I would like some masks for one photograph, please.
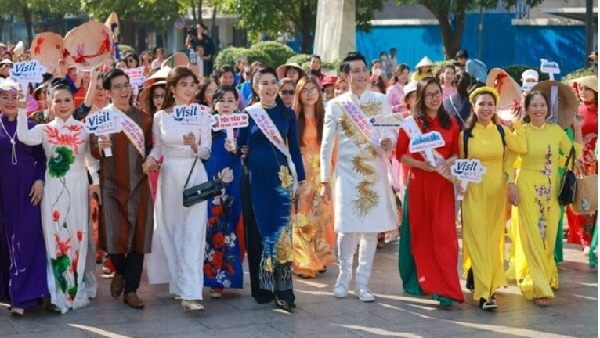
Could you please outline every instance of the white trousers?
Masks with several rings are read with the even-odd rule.
[[[359,248],[358,265],[356,271],[356,285],[367,286],[369,281],[377,246],[377,233],[344,233],[340,232],[337,237],[338,251],[338,259],[341,278],[349,282],[352,278],[352,273],[353,257],[355,252],[357,241],[359,241]]]

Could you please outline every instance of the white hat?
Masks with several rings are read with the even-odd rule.
[[[534,79],[536,83],[537,82],[539,81],[539,75],[537,71],[532,69],[528,69],[522,73],[522,81],[524,81],[527,79]]]
[[[410,93],[415,92],[417,89],[418,81],[412,81],[403,87],[404,96],[403,98],[406,102],[406,99]]]
[[[426,56],[422,58],[416,66],[416,68],[427,67],[427,66],[431,67],[434,66],[434,65],[431,59],[430,59]]]
[[[15,82],[12,78],[8,77],[10,78],[5,78],[0,84],[0,92],[9,91],[19,91],[21,87],[19,83]]]

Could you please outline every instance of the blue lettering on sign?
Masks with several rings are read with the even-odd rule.
[[[189,106],[177,107],[175,109],[174,120],[180,122],[187,118],[193,117],[197,117],[198,115],[198,106],[194,105],[193,106]]]
[[[97,114],[93,116],[88,117],[89,121],[88,123],[89,125],[89,131],[96,131],[100,125],[110,121],[110,114],[108,111],[104,111]]]
[[[478,162],[457,162],[456,164],[456,168],[455,173],[460,176],[463,172],[475,172],[478,166]]]
[[[416,145],[422,143],[437,141],[441,139],[440,135],[437,133],[429,133],[421,135],[420,135],[413,137],[413,144]]]
[[[35,71],[37,63],[35,62],[31,62],[29,63],[18,63],[15,65],[15,69],[13,70],[13,74],[19,76],[23,73]]]

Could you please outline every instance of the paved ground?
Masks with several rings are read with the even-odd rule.
[[[295,284],[298,308],[295,313],[289,314],[274,309],[273,305],[256,305],[249,295],[248,289],[226,293],[221,300],[209,300],[205,291],[205,311],[198,313],[184,313],[179,303],[170,298],[166,286],[150,286],[144,282],[139,294],[146,304],[146,310],[130,309],[119,300],[111,299],[108,290],[109,280],[100,280],[99,297],[88,307],[60,315],[40,309],[32,311],[20,319],[0,307],[0,337],[86,338],[91,337],[125,338],[132,337],[265,337],[316,337],[339,338],[366,337],[470,337],[474,338],[517,337],[598,337],[598,278],[596,270],[590,270],[581,251],[568,244],[565,249],[566,262],[560,265],[561,287],[550,308],[540,308],[525,300],[514,285],[498,293],[499,310],[495,313],[483,313],[471,299],[449,311],[439,310],[431,299],[403,295],[401,290],[397,267],[397,244],[390,244],[378,252],[372,276],[371,288],[377,297],[376,302],[369,304],[362,303],[353,296],[339,300],[332,297],[332,289],[338,270],[333,266],[324,274],[311,281],[296,279]]]

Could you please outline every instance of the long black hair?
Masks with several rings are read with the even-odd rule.
[[[418,82],[416,94],[417,96],[417,101],[415,107],[414,114],[415,118],[419,121],[422,127],[422,131],[425,132],[431,127],[430,123],[426,120],[425,92],[426,87],[430,85],[434,85],[439,88],[440,94],[440,103],[442,100],[442,89],[438,79],[434,77],[425,77]],[[437,116],[443,129],[450,129],[452,122],[451,118],[447,111],[444,108],[442,103],[437,112]]]

